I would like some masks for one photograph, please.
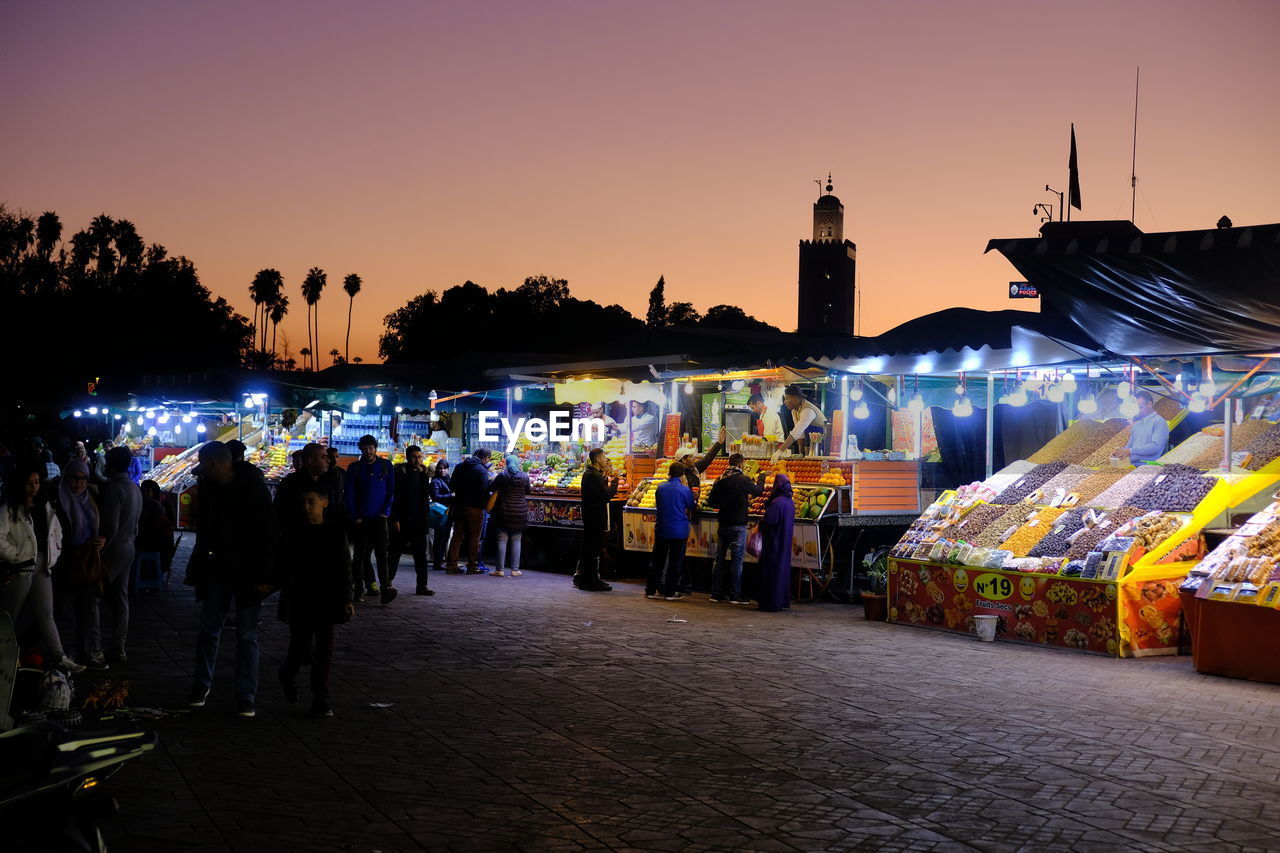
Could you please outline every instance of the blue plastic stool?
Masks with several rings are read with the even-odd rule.
[[[140,552],[136,555],[132,570],[133,589],[137,592],[148,590],[163,590],[167,585],[168,576],[163,567],[163,563],[159,552]]]

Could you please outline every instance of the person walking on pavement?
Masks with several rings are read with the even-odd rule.
[[[681,575],[695,501],[692,491],[684,480],[686,472],[682,463],[674,462],[668,469],[668,481],[657,487],[655,494],[656,518],[652,559],[645,595],[648,599],[678,600],[684,597],[676,590]]]
[[[429,485],[430,501],[445,506],[447,514],[443,523],[433,530],[431,543],[433,568],[438,571],[445,570],[445,559],[451,538],[452,516],[451,504],[454,496],[451,487],[448,461],[442,457],[427,468],[430,475]]]
[[[763,517],[759,526],[762,542],[759,560],[761,575],[758,604],[760,611],[775,612],[790,608],[792,544],[795,510],[792,485],[785,474],[777,474],[774,479]]]
[[[96,549],[100,553],[106,543],[99,533],[100,521],[99,508],[89,489],[90,474],[88,464],[83,461],[72,461],[65,466],[58,486],[56,508],[63,533],[62,557],[54,573],[55,604],[57,612],[65,612],[68,601],[74,617],[77,659],[89,669],[100,671],[109,668],[102,651],[100,629],[98,596],[100,580],[80,576],[76,565],[89,566],[95,562],[89,551]]]
[[[497,537],[498,565],[493,574],[499,577],[504,576],[508,569],[511,577],[520,576],[522,534],[528,525],[528,506],[527,497],[532,491],[531,481],[521,468],[519,456],[509,453],[505,458],[505,469],[494,478],[489,487],[498,497],[491,516],[497,522],[498,530]]]
[[[287,530],[282,541],[283,582],[288,604],[286,618],[291,632],[286,661],[278,673],[286,701],[297,704],[298,694],[295,680],[302,665],[310,658],[311,714],[328,718],[334,714],[329,706],[329,683],[334,647],[334,626],[349,621],[353,616],[351,562],[343,524],[327,513],[330,495],[323,486],[302,486],[300,496],[305,522]]]
[[[18,467],[7,484],[4,505],[0,509],[0,563],[4,564],[5,575],[0,578],[0,611],[7,612],[15,627],[20,627],[20,618],[27,607],[34,619],[47,659],[68,673],[82,672],[86,667],[65,655],[53,614],[52,568],[59,562],[63,543],[63,531],[53,505],[42,498],[44,463]]]
[[[357,569],[365,565],[371,554],[376,562],[379,587],[374,586],[371,578],[365,578],[370,596],[379,591],[382,605],[390,604],[398,593],[392,584],[388,550],[388,520],[393,505],[395,481],[393,467],[389,461],[377,455],[377,440],[371,435],[365,435],[357,442],[362,456],[349,465],[346,472],[345,495],[347,510],[353,525],[355,544],[354,564]],[[359,592],[359,579],[353,570],[354,600],[359,601],[362,597]]]
[[[391,573],[393,578],[401,558],[406,551],[413,555],[416,580],[415,595],[435,595],[429,587],[429,567],[427,555],[428,527],[428,509],[430,501],[429,475],[423,463],[423,452],[419,446],[408,446],[405,451],[406,461],[394,467],[395,486],[391,517],[392,536],[391,561]]]
[[[582,550],[578,573],[572,581],[577,588],[588,591],[612,591],[612,586],[601,579],[600,567],[606,534],[609,526],[610,501],[617,494],[619,479],[610,466],[604,450],[596,447],[588,455],[589,464],[584,472],[581,484],[581,504],[583,528]]]
[[[259,665],[258,623],[262,600],[274,590],[275,563],[278,529],[266,485],[238,471],[225,444],[213,440],[199,448],[199,496],[196,505],[196,541],[187,567],[185,584],[195,587],[197,600],[202,604],[196,648],[194,677],[189,705],[194,708],[204,707],[210,692],[221,634],[227,615],[234,610],[236,637],[235,691],[238,717],[254,717]]]
[[[764,473],[754,482],[741,470],[744,458],[739,452],[729,456],[727,471],[713,485],[707,502],[708,506],[718,509],[718,534],[712,578],[712,601],[746,605],[750,603],[742,595],[742,571],[747,529],[749,499],[763,493]]]
[[[108,450],[105,457],[106,482],[101,489],[99,500],[102,513],[100,533],[106,540],[102,553],[104,575],[103,620],[103,634],[107,637],[106,652],[108,660],[122,663],[127,661],[126,647],[129,622],[129,585],[136,553],[135,545],[142,508],[142,496],[139,488],[130,477],[129,471],[133,456],[127,447],[117,446]]]
[[[449,547],[448,572],[452,574],[461,573],[458,564],[462,543],[467,540],[467,574],[480,574],[479,561],[485,511],[489,497],[489,473],[488,466],[491,453],[487,448],[479,448],[473,455],[466,457],[459,463],[450,480],[453,493],[451,509],[453,516],[453,537]]]

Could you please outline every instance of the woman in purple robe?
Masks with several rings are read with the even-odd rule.
[[[759,525],[762,541],[759,563],[761,574],[761,583],[758,599],[760,611],[774,612],[789,608],[790,598],[792,543],[795,511],[792,486],[786,475],[778,474],[774,480],[763,518]]]

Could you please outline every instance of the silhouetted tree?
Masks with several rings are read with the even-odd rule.
[[[341,352],[335,347],[328,352],[332,360],[332,364],[335,365],[339,364],[343,360]]]
[[[704,328],[769,331],[781,331],[776,327],[747,315],[740,307],[722,304],[711,307],[702,318],[699,325]]]
[[[249,321],[201,285],[195,266],[183,256],[171,257],[162,245],[146,244],[131,221],[100,215],[64,242],[64,228],[57,214],[48,210],[35,219],[0,207],[0,331],[11,353],[47,353],[56,344],[56,358],[44,358],[37,370],[11,370],[5,374],[5,402],[15,402],[24,395],[36,401],[69,394],[90,379],[127,382],[129,377],[150,371],[175,371],[241,364],[253,346],[254,329]],[[172,326],[173,341],[162,341],[141,326],[139,309],[162,304]]]
[[[255,332],[255,345],[259,352],[266,352],[266,345],[268,313],[283,293],[284,282],[280,271],[273,269],[261,269],[254,277],[249,288],[250,294],[255,306],[253,321]]]
[[[362,278],[357,274],[352,273],[345,276],[343,283],[343,288],[349,297],[349,308],[347,328],[344,349],[345,356],[349,359],[349,344],[354,298],[361,290],[362,284]]]
[[[327,275],[324,270],[314,266],[308,272],[302,286],[302,294],[308,306],[308,334],[311,344],[309,348],[314,355],[309,369],[318,370],[319,343],[318,304],[322,291],[327,283]]]
[[[304,347],[300,349],[299,354],[303,358],[304,368],[309,371],[311,370],[311,358],[312,352],[309,347]],[[310,322],[308,317],[309,332],[310,330]]]
[[[658,327],[666,324],[667,316],[667,309],[665,303],[665,276],[661,276],[649,295],[648,311],[646,317],[646,324],[651,327]]]
[[[279,292],[276,296],[271,305],[269,314],[269,318],[272,324],[272,353],[276,354],[276,334],[278,330],[278,325],[288,313],[289,299],[283,292]]]
[[[670,326],[697,326],[702,317],[690,302],[675,302],[670,305],[666,312],[665,325]]]

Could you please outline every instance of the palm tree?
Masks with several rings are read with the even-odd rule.
[[[362,278],[357,274],[351,273],[344,278],[343,286],[344,290],[349,297],[349,309],[345,348],[344,347],[345,356],[349,361],[349,344],[354,296],[360,292],[362,285]]]
[[[270,307],[269,318],[272,324],[272,343],[271,352],[276,353],[276,335],[279,323],[284,319],[288,312],[289,298],[282,293],[278,293]]]
[[[266,338],[267,312],[281,294],[284,286],[283,278],[277,269],[261,269],[255,276],[249,288],[250,294],[255,306],[254,312],[255,346],[261,351],[266,351]],[[261,344],[256,343],[261,337]]]
[[[89,242],[95,251],[97,263],[97,271],[101,277],[109,275],[115,270],[117,255],[112,246],[116,232],[115,220],[105,214],[101,214],[93,219],[88,229]]]
[[[41,258],[48,259],[54,248],[61,238],[62,230],[62,225],[58,216],[55,212],[45,211],[36,221],[36,250]]]
[[[310,360],[311,350],[307,347],[300,348],[299,354],[304,358],[304,362],[307,366],[306,369],[310,371]]]
[[[353,360],[352,358],[353,363],[358,364],[362,363],[364,361],[363,360],[360,356],[356,356]]]
[[[339,350],[335,347],[328,352],[332,359],[332,363],[335,365],[339,364],[340,360],[342,356]]]
[[[321,293],[327,282],[327,275],[324,270],[314,266],[308,271],[302,286],[302,294],[308,306],[308,326],[309,340],[312,345],[310,349],[315,355],[312,361],[313,369],[318,370],[319,333],[318,318],[318,303]],[[314,335],[311,331],[314,322]]]

